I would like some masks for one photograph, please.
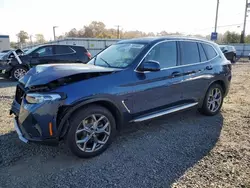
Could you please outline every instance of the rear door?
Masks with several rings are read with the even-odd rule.
[[[69,46],[60,45],[56,45],[54,46],[55,56],[55,63],[73,63],[77,62],[77,58],[76,55],[75,57],[76,51]]]
[[[213,68],[210,60],[217,55],[213,48],[211,45],[194,41],[181,41],[179,42],[181,53],[181,64],[183,68],[183,72],[184,76],[183,81],[183,99],[188,102],[197,102],[204,97],[205,92],[213,76]],[[209,57],[206,53],[206,51],[212,51]],[[215,52],[215,55],[211,54],[213,52]]]

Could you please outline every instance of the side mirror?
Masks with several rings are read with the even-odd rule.
[[[145,71],[149,71],[153,72],[160,71],[160,66],[159,62],[151,60],[143,62],[142,62],[140,66],[139,66],[137,70],[140,71],[144,72]]]
[[[225,53],[229,51],[226,49],[222,51],[224,52],[222,53]]]
[[[39,57],[39,53],[33,53],[32,56],[32,58],[36,58]]]

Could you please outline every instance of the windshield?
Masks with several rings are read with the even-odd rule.
[[[96,56],[91,60],[87,63],[90,64],[94,64],[100,66],[116,68],[124,68],[130,65],[140,52],[141,52],[145,45],[143,44],[137,44],[125,43],[123,44],[115,44],[109,47]]]

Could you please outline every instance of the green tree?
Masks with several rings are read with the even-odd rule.
[[[43,34],[36,34],[35,36],[37,44],[38,43],[42,43],[46,42],[45,38],[44,38]]]
[[[14,42],[10,42],[10,47],[14,49],[17,49],[18,47],[18,43]]]
[[[22,30],[15,36],[17,36],[20,43],[22,44],[26,43],[26,40],[30,38],[29,37],[28,33]]]
[[[223,42],[226,43],[239,43],[240,41],[240,36],[241,38],[240,34],[235,33],[237,32],[232,32],[228,31],[224,34],[223,39],[224,37]]]

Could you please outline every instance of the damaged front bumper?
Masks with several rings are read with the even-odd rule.
[[[12,104],[11,108],[10,113],[15,115],[14,119],[14,123],[15,129],[18,135],[19,139],[26,143],[31,142],[35,142],[48,145],[57,145],[59,142],[59,136],[57,126],[57,117],[58,107],[61,105],[62,101],[51,101],[38,104],[29,104],[24,98],[20,104],[18,103],[16,99],[15,99]]]
[[[8,64],[7,63],[7,62],[0,61],[0,75],[4,75],[8,73],[12,68],[12,66]]]

